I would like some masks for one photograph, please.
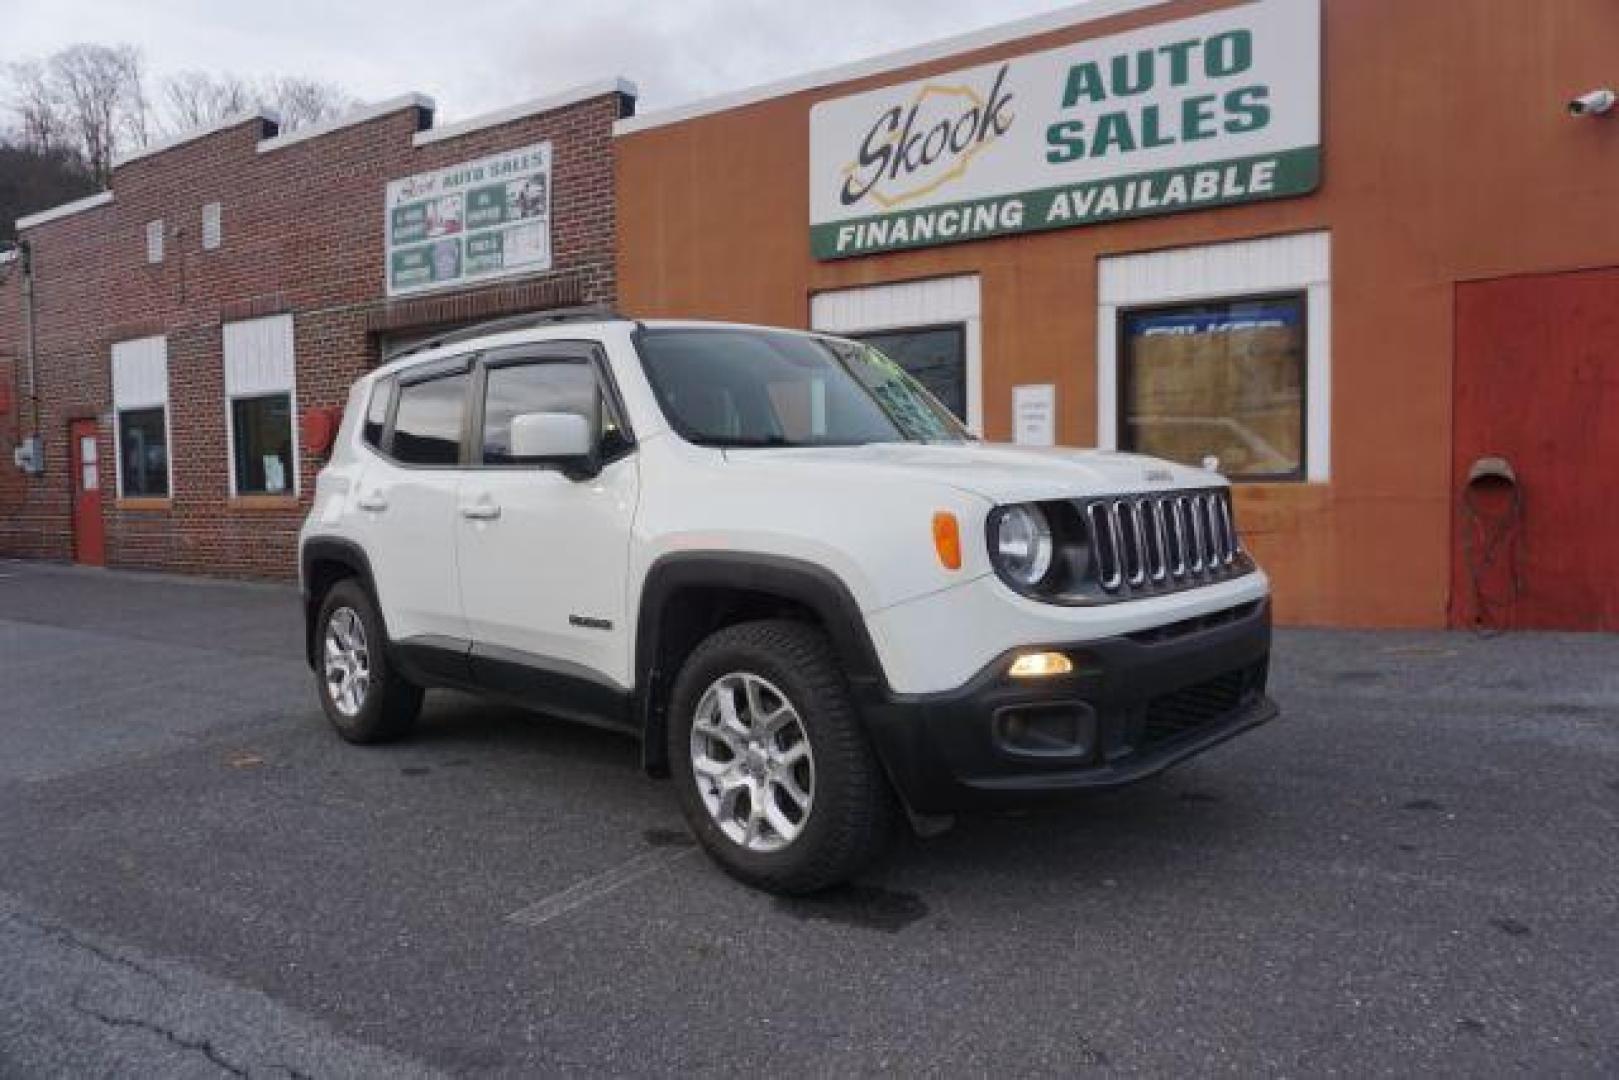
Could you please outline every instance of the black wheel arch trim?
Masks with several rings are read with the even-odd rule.
[[[689,551],[665,554],[653,562],[643,581],[638,612],[634,659],[635,719],[643,735],[643,763],[653,775],[666,775],[667,765],[663,736],[664,712],[675,672],[658,669],[663,612],[672,597],[681,590],[707,588],[753,592],[799,604],[811,611],[827,634],[858,703],[884,700],[889,692],[885,675],[861,609],[848,586],[837,574],[820,565],[788,556],[719,551]]]
[[[362,548],[352,541],[333,537],[312,537],[300,545],[300,588],[303,600],[305,631],[305,657],[312,670],[316,665],[316,627],[322,595],[316,595],[311,589],[312,571],[315,564],[325,562],[337,563],[349,569],[376,602],[376,589],[370,561]],[[377,604],[377,618],[383,620],[380,604]]]

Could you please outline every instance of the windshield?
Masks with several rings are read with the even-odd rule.
[[[647,329],[637,339],[644,367],[663,412],[682,437],[699,445],[722,447],[848,446],[884,442],[964,441],[973,438],[955,417],[894,361],[867,344],[768,329]]]

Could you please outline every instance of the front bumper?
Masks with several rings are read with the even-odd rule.
[[[1031,643],[998,657],[958,691],[922,695],[889,695],[863,705],[875,746],[900,794],[916,813],[934,813],[1011,804],[1070,791],[1116,787],[1151,776],[1278,715],[1278,708],[1265,694],[1271,638],[1269,600],[1261,599],[1171,625],[1133,634],[1083,642]],[[1013,656],[1033,649],[1068,653],[1076,670],[1067,676],[1015,680],[1007,674]]]

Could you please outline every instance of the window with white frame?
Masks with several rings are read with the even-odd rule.
[[[113,344],[111,355],[111,369],[116,432],[118,495],[125,498],[164,498],[171,494],[171,478],[168,427],[168,391],[166,338],[158,336]]]
[[[282,315],[225,324],[223,334],[227,423],[231,462],[231,495],[277,495],[298,493],[298,452],[295,435],[296,398],[292,316]]]
[[[1212,463],[1234,481],[1327,481],[1330,471],[1330,235],[1322,232],[1101,259],[1098,355],[1098,444],[1195,465]]]
[[[976,274],[920,281],[878,285],[817,293],[811,301],[811,322],[814,329],[867,342],[896,361],[973,431],[982,431],[980,285]]]

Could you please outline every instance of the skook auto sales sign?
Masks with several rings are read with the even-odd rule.
[[[811,112],[811,238],[815,257],[829,259],[1300,195],[1316,190],[1320,176],[1320,8],[1318,0],[1257,0],[1217,12],[820,103]]]

